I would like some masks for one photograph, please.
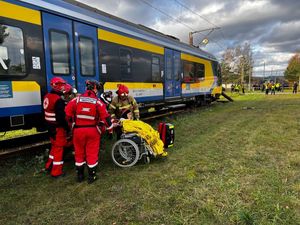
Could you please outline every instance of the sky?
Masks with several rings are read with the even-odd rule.
[[[238,45],[242,45],[246,42],[250,43],[252,47],[254,63],[254,76],[263,76],[264,70],[266,75],[282,75],[288,64],[289,59],[296,53],[300,51],[300,0],[100,0],[76,0],[78,1],[113,15],[137,24],[141,24],[166,34],[177,37],[182,41],[188,43],[188,34],[192,31],[199,31],[215,27],[219,27],[222,29],[215,30],[208,36],[209,42],[206,46],[201,46],[202,49],[213,54],[220,60],[224,51],[228,48],[234,47]],[[203,31],[193,35],[195,45],[199,44],[209,31]]]

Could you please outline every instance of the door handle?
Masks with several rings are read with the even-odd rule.
[[[72,77],[71,77],[74,82],[76,78],[75,70],[74,67],[72,67],[71,72]]]

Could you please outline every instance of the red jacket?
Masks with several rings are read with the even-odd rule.
[[[66,129],[68,129],[67,123],[65,117],[65,113],[64,108],[65,110],[65,104],[60,94],[54,91],[50,91],[52,92],[46,94],[44,98],[43,105],[46,123],[47,122],[49,125],[57,127],[62,127]]]
[[[93,91],[87,90],[85,93],[75,98],[68,103],[65,109],[66,117],[68,121],[73,123],[74,122],[76,127],[90,127],[98,125],[101,122],[105,122],[106,126],[110,126],[110,124],[107,124],[107,118],[111,118],[106,109],[106,105],[101,102]]]

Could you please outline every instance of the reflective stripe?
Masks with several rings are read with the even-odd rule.
[[[53,161],[53,165],[63,165],[64,162],[62,161],[55,161],[57,162]]]
[[[88,97],[80,97],[79,100],[79,102],[87,103],[96,104],[97,103],[97,99],[92,98]]]
[[[75,166],[81,166],[85,164],[86,162],[85,161],[80,163],[76,162],[75,161]]]
[[[83,115],[76,115],[78,119],[79,118],[82,119],[95,120],[95,117],[91,116]]]
[[[123,109],[130,108],[131,105],[130,104],[126,105],[118,108]]]
[[[49,117],[45,117],[45,120],[50,121],[56,121],[56,118]]]
[[[103,106],[103,103],[102,105],[101,101],[98,100],[97,103],[98,104],[101,106]]]
[[[54,113],[45,112],[45,115],[48,116],[56,116],[56,114]]]
[[[134,112],[139,112],[138,108],[137,110],[134,110]]]
[[[98,162],[94,163],[96,164],[91,165],[87,164],[89,168],[92,168],[98,165]]]
[[[110,127],[106,128],[106,130],[112,129],[113,127],[113,123]]]
[[[115,114],[111,114],[111,117],[115,117]]]
[[[116,107],[111,104],[110,103],[110,107],[114,109],[116,109]]]
[[[101,136],[102,131],[101,133],[101,131],[99,127],[100,126],[96,126],[96,128],[98,131]]]
[[[51,159],[54,159],[54,156],[53,155],[49,155],[50,160]]]

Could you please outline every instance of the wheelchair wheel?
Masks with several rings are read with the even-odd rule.
[[[139,154],[140,156],[139,149],[136,143],[129,139],[120,139],[113,145],[112,150],[112,158],[114,162],[117,166],[124,167],[130,167],[136,164],[139,159]]]

